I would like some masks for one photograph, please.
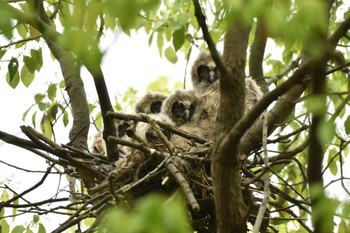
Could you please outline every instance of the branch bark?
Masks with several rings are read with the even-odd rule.
[[[267,34],[263,20],[259,18],[256,25],[255,35],[253,43],[251,44],[249,62],[249,74],[257,83],[260,87],[263,92],[265,93],[269,92],[267,83],[264,77],[263,68],[263,61],[264,55],[267,39]]]

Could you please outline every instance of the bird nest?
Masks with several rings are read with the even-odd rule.
[[[211,142],[205,139],[188,133],[170,125],[150,119],[146,114],[134,115],[110,112],[106,116],[126,121],[148,122],[161,137],[165,147],[151,148],[136,142],[112,136],[108,136],[108,142],[131,148],[135,156],[130,159],[121,156],[118,160],[112,163],[108,161],[106,156],[81,150],[66,144],[60,145],[28,126],[21,126],[22,130],[30,140],[23,139],[1,132],[1,138],[7,142],[27,149],[46,159],[51,164],[41,182],[50,174],[53,167],[59,165],[65,168],[65,173],[72,177],[80,179],[86,188],[88,192],[72,192],[70,208],[74,208],[75,212],[53,232],[61,232],[76,224],[83,219],[94,217],[96,221],[89,229],[94,229],[101,220],[103,212],[112,205],[118,205],[136,199],[152,192],[159,192],[170,196],[180,189],[186,201],[187,208],[191,215],[194,230],[198,232],[215,232],[215,212],[212,183],[210,176],[210,160]],[[190,146],[187,151],[180,151],[170,143],[162,133],[162,128],[187,139]],[[245,189],[246,204],[255,208],[256,204],[250,190]],[[5,202],[0,205],[5,206],[10,203]],[[257,180],[255,189],[260,185]]]

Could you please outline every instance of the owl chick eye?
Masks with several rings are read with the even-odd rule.
[[[151,104],[151,112],[154,113],[160,113],[162,105],[162,102],[160,101],[156,101],[152,103]]]
[[[193,112],[195,111],[197,104],[195,102],[191,104],[189,108],[190,111]]]
[[[118,127],[118,137],[120,137],[120,138],[124,136],[125,135],[127,130],[130,126],[131,125],[126,122],[123,122],[119,124]]]
[[[185,107],[184,106],[182,103],[177,102],[173,105],[173,109],[172,109],[174,113],[179,113],[183,111]]]
[[[198,65],[197,72],[199,76],[208,74],[210,71],[209,67],[206,65],[200,65],[199,67]]]

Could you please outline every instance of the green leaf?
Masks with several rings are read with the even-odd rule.
[[[3,218],[2,218],[0,222],[1,223],[1,227],[0,230],[1,228],[1,233],[9,233],[10,231],[10,227],[6,220]]]
[[[95,119],[94,123],[98,129],[101,129],[102,127],[102,119],[101,112],[98,112],[95,117]]]
[[[149,35],[148,44],[150,46],[152,44],[153,38],[154,33],[151,33],[150,37]]]
[[[334,122],[324,121],[323,123],[322,121],[317,130],[317,135],[319,138],[322,144],[325,145],[330,144],[336,134],[335,131],[335,126]]]
[[[338,171],[337,162],[336,164],[337,159],[333,157],[336,156],[337,152],[338,151],[334,148],[330,150],[328,156],[328,167],[332,175],[336,175]]]
[[[164,53],[166,57],[170,62],[174,64],[176,63],[178,59],[175,52],[173,48],[169,46],[164,52]]]
[[[31,121],[32,119],[32,124],[34,127],[35,129],[36,125],[36,113],[38,112],[34,112],[32,115]]]
[[[16,88],[20,81],[20,77],[18,72],[17,71],[12,79],[11,81],[9,71],[6,75],[6,80],[9,85],[14,89]]]
[[[26,110],[22,116],[22,121],[25,122],[25,120],[29,112],[32,108],[32,107],[36,105],[34,104],[32,105]]]
[[[63,111],[63,123],[65,127],[68,125],[69,121],[69,119],[67,111]]]
[[[43,63],[42,54],[42,50],[41,48],[37,50],[32,49],[30,52],[31,56],[34,60],[36,65],[36,70],[39,71],[41,70]]]
[[[42,119],[40,126],[41,130],[48,138],[52,138],[52,127],[48,116],[45,114]]]
[[[38,104],[38,108],[42,111],[44,111],[51,105],[47,102],[39,102]]]
[[[34,223],[38,223],[40,219],[39,215],[35,214],[33,216],[33,221]]]
[[[338,233],[348,233],[350,232],[345,222],[345,221],[342,220],[338,226]]]
[[[27,37],[28,31],[26,27],[25,28],[24,24],[18,24],[16,27],[17,30],[19,35],[20,35],[22,39],[25,39]]]
[[[107,0],[105,4],[105,8],[108,12],[110,14],[118,18],[118,22],[121,27],[122,30],[126,33],[135,26],[136,21],[138,14],[140,10],[140,6],[136,0]]]
[[[56,120],[56,116],[58,112],[59,104],[55,103],[53,103],[50,107],[48,113],[51,121],[52,121]]]
[[[25,65],[32,74],[34,74],[34,73],[36,69],[36,60],[34,58],[27,56],[23,56],[23,61]]]
[[[160,76],[154,81],[150,83],[149,84],[146,89],[149,91],[158,92],[165,92],[167,91],[167,87],[169,83],[169,78],[166,76]]]
[[[43,224],[39,223],[39,226],[38,233],[46,233],[46,230]]]
[[[35,95],[34,98],[36,104],[37,104],[43,100],[45,96],[46,95],[42,94],[39,93]]]
[[[12,210],[12,214],[13,216],[12,221],[14,221],[16,216],[17,216],[17,208],[13,208]],[[19,199],[17,199],[13,201],[14,206],[15,205],[18,205],[19,203]]]
[[[2,6],[0,8],[1,21],[0,19],[0,29],[1,33],[5,35],[8,39],[12,39],[11,38],[13,34],[12,24],[11,22],[12,18],[12,14]],[[4,3],[2,4],[6,4],[8,3]]]
[[[317,115],[325,113],[326,109],[325,101],[325,97],[322,95],[312,95],[307,98],[305,102],[305,105],[310,112]]]
[[[48,88],[47,94],[49,99],[52,101],[54,101],[54,100],[56,97],[57,88],[57,84],[50,84]]]
[[[345,127],[345,131],[347,135],[348,134],[349,136],[350,132],[350,116],[348,116],[344,123]]]
[[[12,81],[15,75],[18,71],[19,64],[17,58],[12,57],[8,65],[8,70],[10,79],[10,83]]]
[[[181,48],[185,41],[185,29],[183,28],[180,29],[173,32],[173,44],[175,51],[179,50]]]
[[[15,227],[14,228],[11,232],[12,233],[21,233],[25,231],[25,230],[24,226],[20,225],[19,225]]]
[[[157,46],[159,51],[160,57],[162,57],[163,51],[162,51],[164,43],[164,39],[162,34],[160,33],[158,33],[157,36]]]
[[[62,89],[66,87],[64,80],[62,80],[59,84],[59,88]]]
[[[176,17],[176,21],[184,26],[186,25],[190,18],[190,15],[188,13],[184,12],[179,12]]]
[[[0,48],[0,59],[4,56],[7,50],[3,49]]]
[[[34,74],[31,72],[29,70],[26,65],[23,65],[22,69],[21,70],[21,80],[23,84],[27,87],[31,84],[34,79]]]

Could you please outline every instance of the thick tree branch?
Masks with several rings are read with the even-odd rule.
[[[107,154],[107,158],[109,162],[117,161],[119,157],[119,153],[117,145],[109,143],[107,139],[110,136],[116,136],[116,132],[117,132],[115,124],[113,119],[106,116],[107,112],[113,112],[113,108],[109,96],[108,91],[102,71],[99,67],[94,67],[87,66],[87,68],[93,77],[98,96],[101,109],[101,114],[103,118],[103,122],[104,126],[103,131],[103,137],[106,143]]]
[[[260,87],[263,92],[265,93],[269,92],[267,83],[264,76],[263,69],[263,63],[264,55],[267,39],[267,32],[263,21],[260,17],[257,21],[254,40],[250,47],[249,66],[249,74],[257,83]]]

